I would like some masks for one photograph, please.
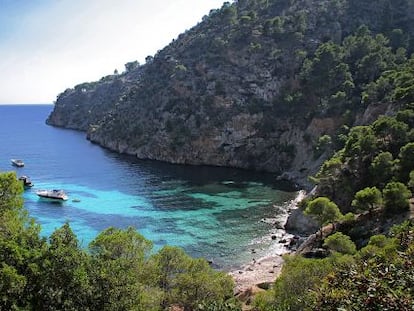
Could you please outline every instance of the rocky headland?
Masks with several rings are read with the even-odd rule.
[[[126,72],[105,76],[100,81],[80,84],[61,93],[58,97],[53,111],[46,121],[50,125],[86,131],[88,140],[117,152],[133,155],[142,159],[151,159],[183,164],[226,166],[272,172],[310,188],[307,177],[317,171],[324,159],[332,153],[332,140],[319,141],[321,137],[335,137],[345,125],[368,123],[388,110],[388,106],[373,104],[357,111],[347,112],[340,106],[329,110],[322,105],[324,97],[310,89],[304,77],[304,65],[320,44],[329,40],[339,43],[343,36],[358,26],[348,18],[351,8],[335,11],[335,5],[328,1],[302,0],[292,3],[284,1],[263,2],[239,1],[233,4],[225,3],[221,9],[213,10],[196,26],[182,34],[154,56],[148,56],[142,66],[136,61],[125,64]],[[296,21],[306,19],[306,26]]]

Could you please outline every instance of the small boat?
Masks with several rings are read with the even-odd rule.
[[[36,193],[40,198],[47,199],[55,201],[64,201],[68,200],[68,197],[64,190],[58,190],[55,189],[51,190],[40,190],[36,191]]]
[[[29,177],[27,176],[22,176],[18,178],[21,182],[22,180],[23,185],[25,189],[29,188],[33,186],[33,184]]]
[[[13,166],[20,167],[24,167],[24,162],[20,159],[11,159],[11,162]]]

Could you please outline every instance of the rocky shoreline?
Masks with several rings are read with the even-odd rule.
[[[234,294],[245,303],[249,304],[252,297],[258,292],[262,291],[271,287],[271,286],[280,274],[283,266],[283,255],[294,252],[293,245],[296,245],[299,237],[286,232],[279,240],[272,236],[272,240],[274,240],[274,245],[283,245],[283,248],[277,247],[278,251],[277,252],[273,249],[269,248],[269,254],[260,258],[255,259],[239,268],[228,273],[234,278],[235,285]],[[284,221],[284,227],[285,227],[289,217],[298,207],[298,203],[306,197],[306,192],[301,189],[296,197],[289,203]],[[262,221],[268,222],[270,220],[267,219]]]
[[[233,278],[235,282],[234,294],[239,300],[243,302],[243,310],[251,310],[251,304],[255,295],[260,292],[270,288],[275,281],[280,276],[283,266],[283,255],[288,254],[301,254],[305,256],[312,256],[319,255],[321,250],[314,248],[318,241],[328,236],[337,230],[341,230],[341,227],[348,226],[344,223],[336,223],[335,225],[331,224],[322,227],[319,234],[314,233],[305,235],[300,240],[296,240],[297,236],[290,235],[294,238],[286,238],[286,250],[285,254],[267,256],[251,262],[240,268],[229,273]],[[377,230],[384,224],[378,223],[378,217],[373,217],[373,213],[356,214],[355,222],[364,223],[367,229],[371,225],[370,231]],[[390,226],[394,223],[399,223],[406,219],[414,219],[414,199],[410,199],[410,209],[406,214],[395,217],[402,218],[397,221],[393,220],[386,222],[384,226]],[[296,225],[299,229],[303,221],[304,215],[298,218],[299,210],[293,208],[286,224],[290,221],[291,225]],[[389,228],[382,227],[382,231],[387,231]],[[296,205],[300,200],[295,199]],[[291,241],[296,243],[288,243]],[[302,199],[306,196],[305,194]]]
[[[276,255],[274,256],[264,257],[257,260],[254,260],[240,269],[233,271],[229,273],[233,278],[235,282],[235,287],[234,292],[236,296],[240,296],[244,294],[249,291],[253,290],[255,287],[263,289],[266,289],[270,287],[271,283],[273,283],[280,274],[282,268],[283,262],[282,255]]]

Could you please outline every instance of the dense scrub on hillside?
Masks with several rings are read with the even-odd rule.
[[[410,178],[410,173],[414,168],[414,110],[412,85],[414,85],[413,65],[414,59],[410,59],[397,68],[387,71],[367,87],[364,96],[364,100],[378,103],[385,102],[391,102],[398,103],[399,110],[394,110],[392,115],[382,116],[369,125],[352,127],[347,138],[344,142],[344,147],[335,154],[332,158],[325,162],[321,169],[316,175],[315,180],[319,186],[319,193],[330,197],[342,206],[343,210],[352,210],[351,203],[356,192],[370,186],[374,186],[378,188],[384,188],[388,183],[398,181],[407,184]]]
[[[414,188],[414,141],[413,66],[413,58],[393,69],[385,72],[374,82],[365,88],[364,100],[377,102],[392,101],[398,109],[388,116],[382,116],[369,125],[351,127],[348,135],[342,137],[342,148],[323,164],[313,180],[318,186],[313,196],[301,203],[305,213],[315,218],[323,226],[331,223],[335,224],[331,233],[322,233],[326,228],[320,230],[314,247],[324,249],[326,258],[320,259],[305,258],[300,254],[287,257],[281,276],[276,282],[272,290],[258,297],[255,303],[258,310],[414,310],[414,304],[414,207],[410,207],[410,200],[413,196]]]
[[[256,309],[265,311],[300,310],[393,310],[410,311],[414,308],[414,224],[407,221],[398,226],[393,227],[389,236],[381,235],[375,235],[371,237],[368,244],[352,255],[332,250],[332,254],[328,257],[323,259],[313,259],[296,256],[287,257],[281,276],[276,282],[273,289],[257,297],[255,301]],[[346,244],[342,240],[341,245]]]
[[[118,152],[131,154],[140,157],[186,164],[205,164],[238,167],[282,173],[289,172],[292,177],[304,181],[307,175],[314,174],[320,164],[338,144],[336,135],[345,133],[353,125],[370,123],[381,114],[391,112],[393,102],[379,103],[365,100],[365,93],[384,71],[393,70],[404,62],[413,49],[414,19],[414,5],[412,1],[369,0],[264,0],[244,1],[225,2],[220,9],[213,10],[197,25],[184,33],[141,65],[135,62],[127,63],[125,73],[110,75],[97,82],[81,84],[59,95],[54,111],[48,119],[49,124],[87,131],[90,140]]]

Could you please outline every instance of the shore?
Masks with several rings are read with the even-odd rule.
[[[242,267],[241,269],[230,272],[230,274],[233,278],[235,282],[235,295],[240,295],[251,290],[256,287],[264,289],[269,287],[271,283],[273,283],[280,274],[282,267],[283,263],[283,259],[281,255],[271,256],[262,258],[258,260],[252,262]]]
[[[278,240],[275,240],[273,244],[276,245],[283,246],[282,251],[275,252],[269,251],[270,254],[250,262],[236,270],[229,272],[229,274],[233,277],[235,284],[234,292],[236,296],[242,296],[247,299],[258,291],[266,289],[270,287],[281,273],[284,260],[283,260],[282,255],[291,253],[292,252],[288,245],[293,237],[294,236],[286,233]],[[284,223],[286,223],[291,211],[297,208],[297,204],[306,196],[306,191],[299,191],[299,192],[295,199],[289,202],[287,208],[287,212],[285,216]]]

